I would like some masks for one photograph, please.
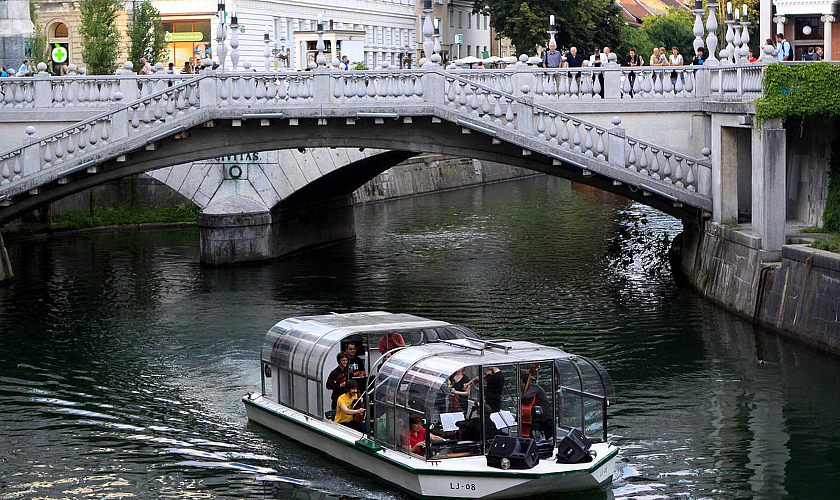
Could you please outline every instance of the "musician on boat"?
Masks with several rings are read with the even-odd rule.
[[[486,404],[491,408],[492,412],[499,412],[502,407],[502,394],[504,390],[505,381],[504,376],[500,369],[495,366],[489,366],[484,375],[484,395]],[[470,382],[471,387],[475,387],[474,383],[478,381],[478,376]]]
[[[401,443],[404,449],[409,452],[420,455],[425,455],[426,431],[422,424],[420,416],[416,415],[409,415],[409,429],[401,434]],[[444,441],[444,438],[431,433],[429,438],[433,442],[439,442]]]
[[[357,350],[355,342],[348,342],[345,347],[345,351],[348,357],[348,370],[352,379],[355,379],[360,385],[366,385],[363,380],[358,379],[364,379],[366,375],[364,359],[356,354]]]
[[[335,409],[339,397],[345,392],[345,386],[348,379],[348,366],[349,358],[347,354],[343,352],[339,352],[336,357],[337,362],[337,366],[329,375],[326,382],[326,388],[332,391],[331,398],[331,408]]]
[[[522,395],[521,400],[522,415],[520,419],[524,431],[526,426],[526,422],[531,424],[530,428],[535,431],[540,431],[545,439],[552,439],[555,427],[553,405],[549,400],[544,389],[538,385],[535,374],[535,369],[529,370],[524,369],[520,371],[520,379]],[[533,409],[537,406],[541,407],[542,414],[538,419],[534,413]],[[527,437],[536,437],[534,434]]]
[[[464,412],[467,407],[466,403],[469,397],[469,393],[472,382],[466,377],[464,368],[461,368],[448,378],[447,385],[450,392],[448,411],[453,412],[459,411]]]
[[[336,413],[334,418],[334,422],[344,425],[360,432],[365,432],[365,425],[362,418],[365,410],[364,406],[357,408],[354,407],[356,402],[359,398],[359,386],[355,381],[351,380],[346,382],[345,387],[345,393],[340,396],[337,401]]]

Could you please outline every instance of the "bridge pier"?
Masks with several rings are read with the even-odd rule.
[[[352,194],[348,194],[315,203],[287,206],[279,205],[271,210],[251,199],[239,196],[228,197],[219,204],[210,204],[199,216],[198,222],[200,234],[200,260],[202,265],[226,266],[270,260],[299,251],[349,239],[355,237],[355,224]]]
[[[8,280],[14,277],[14,276],[8,254],[3,241],[2,234],[0,234],[0,283]]]

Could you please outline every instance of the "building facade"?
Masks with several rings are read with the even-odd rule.
[[[360,31],[365,36],[360,50],[354,50],[350,63],[361,63],[372,69],[385,61],[396,68],[410,60],[416,66],[415,50],[418,44],[416,34],[417,25],[416,2],[412,0],[347,0],[329,3],[312,0],[230,0],[226,2],[225,21],[229,24],[232,12],[237,10],[240,66],[248,61],[255,69],[264,66],[264,34],[268,29],[273,66],[285,66],[291,68],[304,68],[306,63],[300,59],[314,57],[314,43],[311,39],[320,13],[326,30],[346,35],[356,42]],[[171,62],[180,68],[188,61],[193,64],[207,57],[217,58],[214,49],[218,30],[217,0],[152,0],[153,5],[160,11],[164,29],[169,35],[165,63]],[[77,2],[62,0],[44,0],[37,5],[37,21],[53,43],[67,44],[69,62],[82,66],[82,42],[79,30],[81,15]],[[124,1],[118,24],[119,30],[125,34],[130,19],[132,2]],[[123,60],[127,52],[127,39],[125,35],[121,41]],[[341,55],[338,45],[335,53],[329,55]]]
[[[840,0],[774,0],[771,6],[771,0],[762,0],[761,5],[761,31],[762,41],[776,33],[784,33],[786,38],[790,42],[793,53],[792,60],[803,60],[804,55],[810,47],[823,48],[823,60],[834,60],[840,56],[840,24],[838,24],[838,7]],[[769,32],[775,26],[775,33]]]
[[[65,0],[41,0],[36,3],[35,20],[47,37],[48,43],[53,47],[60,46],[66,50],[66,62],[79,66],[83,66],[82,53],[84,47],[79,30],[81,23],[81,12],[79,2],[69,2]],[[119,41],[120,51],[119,59],[124,61],[127,56],[128,41],[126,36],[128,21],[131,15],[132,1],[125,0],[120,2],[123,8],[119,13],[117,19],[117,28],[123,35]],[[60,63],[64,61],[51,61],[50,65]]]

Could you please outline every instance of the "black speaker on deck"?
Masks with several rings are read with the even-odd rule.
[[[587,438],[577,429],[573,429],[558,443],[557,460],[558,463],[576,463],[587,462],[591,460],[588,452],[591,444]]]
[[[530,469],[539,463],[539,459],[538,450],[534,439],[530,438],[519,438],[499,435],[494,438],[486,456],[487,464],[489,466],[505,469],[511,468],[516,469]]]

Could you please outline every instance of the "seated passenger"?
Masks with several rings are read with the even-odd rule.
[[[404,339],[401,334],[397,333],[388,333],[381,337],[378,342],[379,352],[384,355],[386,352],[399,347],[405,347],[406,345]]]
[[[331,398],[331,408],[335,410],[338,398],[345,392],[345,386],[348,379],[348,363],[349,359],[346,353],[342,352],[339,352],[336,357],[338,365],[329,375],[326,382],[326,388],[332,391]]]
[[[480,415],[463,421],[455,422],[458,427],[458,439],[464,441],[481,441],[481,420]],[[500,433],[492,421],[490,417],[492,410],[489,405],[485,404],[484,409],[484,436],[485,440],[491,440]]]
[[[420,455],[425,456],[426,429],[421,426],[421,418],[416,415],[410,415],[409,420],[409,429],[401,434],[401,443],[404,451]],[[435,442],[445,441],[443,438],[434,434],[430,434],[430,441]]]
[[[356,415],[363,415],[365,408],[363,407],[356,409],[353,408],[353,403],[359,398],[359,388],[357,383],[351,380],[346,383],[345,388],[345,393],[338,398],[337,402],[336,413],[334,419],[335,422],[349,427],[360,432],[365,432],[365,426],[363,422],[358,422],[354,419]]]

